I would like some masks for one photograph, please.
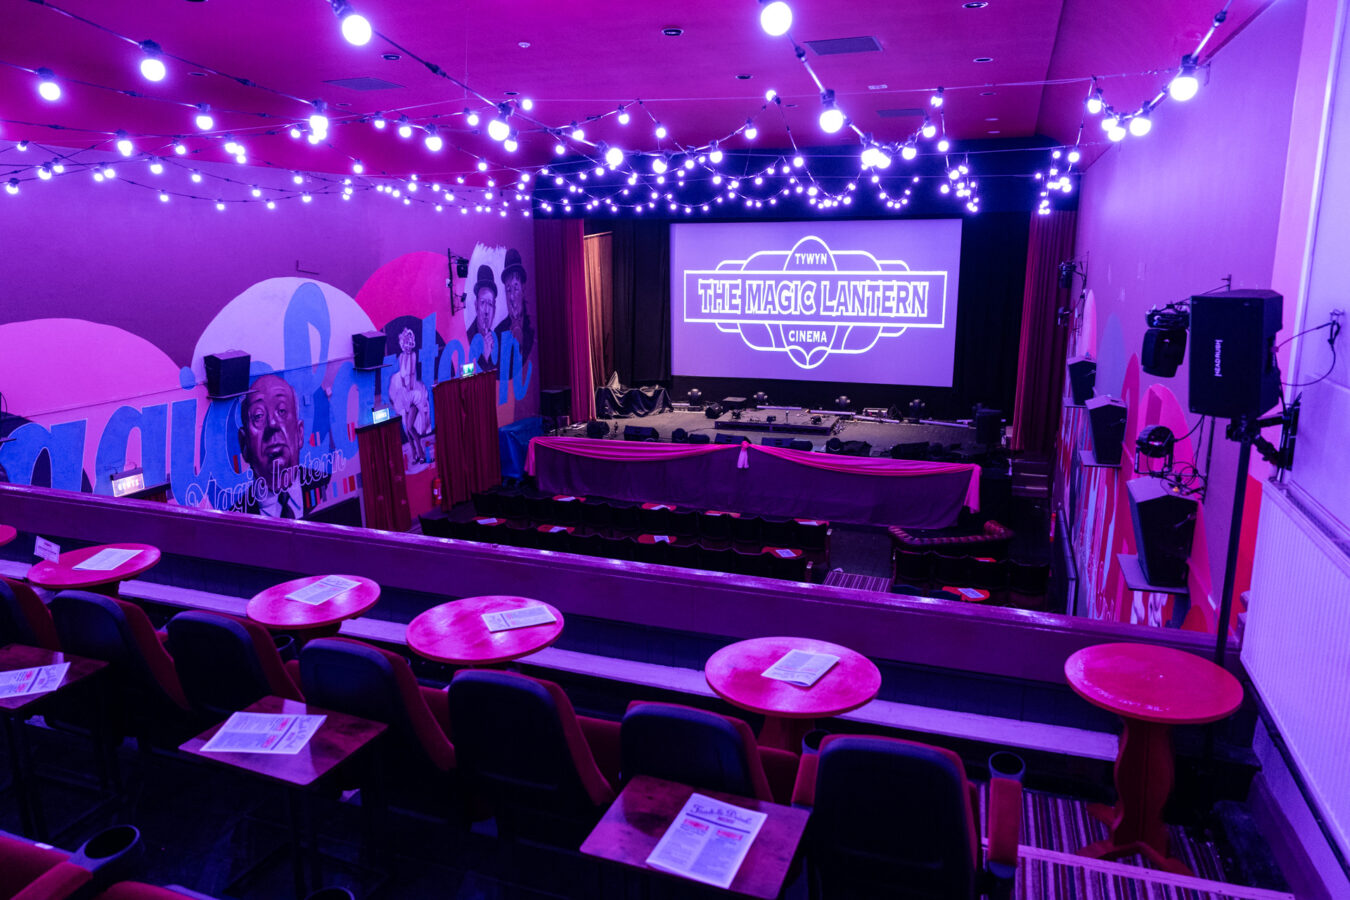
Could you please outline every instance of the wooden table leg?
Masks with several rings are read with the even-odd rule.
[[[800,753],[803,737],[816,728],[814,719],[788,718],[773,716],[766,716],[758,738],[760,745]]]
[[[1088,807],[1090,813],[1111,828],[1108,837],[1078,851],[1079,855],[1102,859],[1111,859],[1138,854],[1143,855],[1160,868],[1182,874],[1194,874],[1182,862],[1168,856],[1168,830],[1161,813],[1174,784],[1174,762],[1169,726],[1125,717],[1115,769],[1115,781],[1118,797],[1116,805],[1093,804]]]

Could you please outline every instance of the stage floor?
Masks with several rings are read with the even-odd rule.
[[[925,441],[950,446],[957,443],[962,450],[979,451],[973,427],[952,423],[925,421],[916,424],[846,421],[840,422],[833,434],[799,434],[781,430],[772,432],[773,436],[791,437],[810,441],[815,449],[820,449],[832,436],[844,441],[864,441],[872,445],[872,455],[885,455],[894,444]],[[718,433],[744,437],[757,444],[769,433],[760,428],[737,429],[729,412],[717,420],[708,419],[702,411],[672,411],[645,416],[605,420],[621,438],[625,425],[631,425],[657,428],[660,441],[669,442],[674,429],[683,428],[688,434],[705,433],[715,442]],[[571,435],[585,435],[585,427],[571,426],[567,433]],[[776,414],[784,421],[785,410],[762,410],[763,413]]]

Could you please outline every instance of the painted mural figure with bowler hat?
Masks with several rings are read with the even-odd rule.
[[[477,279],[474,287],[475,309],[475,317],[468,335],[471,347],[475,338],[481,339],[481,351],[476,361],[476,367],[478,371],[496,370],[498,357],[498,345],[497,336],[493,326],[498,290],[490,265],[479,265],[477,272]]]
[[[502,288],[506,298],[508,315],[494,329],[499,341],[509,330],[519,348],[519,364],[523,365],[533,349],[534,330],[526,309],[525,288],[527,277],[520,252],[512,247],[506,251],[503,268],[501,274]]]

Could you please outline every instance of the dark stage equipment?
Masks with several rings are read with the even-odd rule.
[[[741,409],[747,406],[747,399],[744,397],[738,397],[730,396],[724,398],[720,405],[726,410],[730,410]]]
[[[696,388],[691,388],[687,394],[687,401],[692,408],[696,409],[701,407],[703,403],[702,391]]]
[[[672,431],[671,440],[674,443],[689,443],[689,433],[683,428],[677,428]]]
[[[604,438],[609,432],[610,426],[604,422],[593,420],[586,424],[586,436],[590,438]]]
[[[975,415],[976,442],[986,446],[991,446],[1001,442],[1002,422],[1001,410],[981,409]]]
[[[386,349],[386,336],[384,332],[378,331],[352,334],[354,368],[364,371],[377,369],[383,366]]]
[[[213,398],[225,398],[244,394],[248,390],[249,380],[250,355],[236,350],[231,350],[218,354],[205,356],[203,361],[208,395]]]
[[[629,441],[659,441],[659,431],[654,427],[631,425],[624,427],[623,436],[624,440]]]
[[[571,407],[570,400],[571,388],[557,388],[541,390],[541,416],[554,419],[569,415]]]
[[[845,395],[839,395],[833,402],[835,409],[843,411],[851,410],[852,406],[851,398]]]
[[[767,405],[769,400],[767,393],[763,391],[760,391],[753,395],[753,402],[756,407],[761,407]]]
[[[1169,474],[1173,468],[1175,436],[1168,427],[1160,425],[1153,425],[1142,430],[1136,440],[1136,457],[1135,468],[1137,472],[1161,476]],[[1156,471],[1150,470],[1139,457],[1164,460],[1162,468]]]
[[[1068,360],[1067,365],[1073,403],[1079,406],[1085,405],[1087,401],[1093,397],[1095,392],[1096,361],[1087,357],[1076,357]]]
[[[1096,397],[1086,402],[1093,442],[1093,452],[1097,463],[1104,465],[1117,465],[1121,463],[1126,416],[1126,408],[1123,402],[1106,397]]]
[[[1136,478],[1127,483],[1133,527],[1140,566],[1147,581],[1152,584],[1171,587],[1186,587],[1188,572],[1187,560],[1190,555],[1199,503],[1195,499],[1182,495],[1160,478]]]
[[[1275,356],[1275,337],[1281,326],[1283,296],[1270,290],[1241,290],[1192,297],[1190,302],[1192,347],[1189,369],[1189,401],[1191,411],[1199,414],[1227,418],[1259,416],[1276,404],[1279,398],[1280,377]]]
[[[1146,315],[1146,329],[1141,352],[1141,368],[1147,373],[1163,377],[1174,376],[1185,355],[1187,332],[1190,322],[1190,313],[1183,304],[1173,303],[1161,308],[1153,308]]]
[[[704,409],[705,417],[709,419],[717,419],[723,414],[724,408],[722,404],[715,402],[707,405]]]

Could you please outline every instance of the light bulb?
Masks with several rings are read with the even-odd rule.
[[[310,203],[313,199],[311,194],[307,193],[303,193],[301,198],[303,203]]]
[[[720,164],[724,158],[724,153],[720,149],[717,142],[713,141],[710,146],[708,157],[710,163],[714,164]]]
[[[15,195],[19,193],[20,187],[20,183],[17,178],[10,178],[6,184],[5,189],[11,195]]]
[[[158,196],[160,201],[165,203],[169,202],[170,198],[169,194],[165,192],[160,192]]]
[[[564,144],[560,142],[555,143],[554,148],[555,155],[561,156],[566,153],[566,148]]]
[[[765,98],[766,102],[772,102],[778,97],[777,92],[772,88],[768,88],[765,93]]]
[[[201,173],[197,171],[193,171],[190,175],[191,181],[195,183],[202,183],[203,177]]]
[[[572,122],[570,135],[573,141],[583,141],[585,138],[585,134],[584,129],[575,122]]]
[[[782,36],[790,29],[792,22],[792,10],[784,0],[774,0],[763,5],[760,15],[760,22],[764,31],[771,36]]]
[[[362,174],[364,171],[364,166],[360,160],[353,161],[352,170],[355,174]]]
[[[626,108],[621,106],[618,109],[617,119],[620,125],[625,125],[629,124],[631,117]]]
[[[1089,114],[1096,115],[1101,113],[1104,108],[1104,103],[1100,88],[1096,88],[1089,96],[1086,102],[1086,107]]]
[[[800,155],[796,155],[793,160],[792,165],[797,168],[800,168],[804,166],[804,158]]]
[[[936,134],[937,129],[934,123],[926,116],[921,128],[921,133],[924,138],[929,139],[933,138]]]
[[[668,132],[664,125],[663,125],[658,122],[655,127],[655,137],[659,140],[666,139]]]
[[[1179,71],[1169,84],[1168,91],[1172,99],[1183,102],[1192,99],[1199,90],[1199,81],[1197,75],[1198,67],[1194,57],[1188,55],[1183,57]]]
[[[293,173],[292,179],[294,184],[298,185],[303,184],[304,178],[300,173],[296,172],[297,173]]]
[[[275,201],[269,200],[266,203],[266,208],[269,210],[275,210],[276,206]]]
[[[902,158],[906,160],[913,160],[917,155],[917,149],[911,140],[904,145],[901,151]]]
[[[104,167],[103,173],[106,179],[110,179],[114,178],[116,174],[115,170],[111,165]]]
[[[935,109],[942,107],[944,102],[944,89],[940,86],[933,95],[930,96],[930,106]]]
[[[504,142],[504,148],[509,152],[514,152],[519,148],[518,131],[512,130]]]
[[[203,103],[198,105],[197,109],[198,111],[195,117],[195,124],[198,129],[202,131],[209,131],[214,128],[215,122],[213,117],[210,112],[210,105]]]
[[[289,136],[293,139],[299,139],[304,133],[300,127],[293,125],[288,130]]]
[[[39,166],[37,171],[40,180],[50,180],[53,176],[52,171],[49,165],[44,164]]]
[[[477,163],[477,169],[481,172],[486,172],[488,168],[488,164],[486,160],[480,159]]]
[[[378,130],[384,130],[387,124],[386,120],[381,116],[377,114],[372,120],[372,125]]]
[[[342,36],[353,46],[366,46],[373,37],[373,30],[368,20],[363,16],[353,11],[348,3],[342,2],[335,5],[335,12],[340,16]]]
[[[438,133],[435,125],[426,125],[426,136],[424,139],[424,143],[427,149],[432,152],[438,152],[442,150],[444,146],[444,142]]]
[[[51,69],[43,67],[38,69],[36,73],[39,79],[38,92],[43,99],[53,103],[61,98],[62,90],[60,85]]]
[[[1076,163],[1081,159],[1081,155],[1080,151],[1076,149],[1071,149],[1067,155],[1067,159],[1070,164]]]
[[[1141,137],[1147,135],[1151,129],[1152,125],[1150,115],[1145,111],[1137,114],[1129,119],[1129,133],[1137,137]]]
[[[407,116],[402,116],[399,121],[398,132],[399,136],[404,139],[410,138],[413,130],[411,123]]]
[[[604,152],[605,163],[612,167],[616,167],[622,164],[624,157],[623,151],[617,147],[608,147]]]
[[[834,90],[830,89],[822,93],[822,110],[819,117],[819,124],[825,132],[833,134],[841,130],[844,125],[844,115],[836,106]]]
[[[188,152],[186,146],[180,141],[175,141],[172,147],[176,155],[184,155]]]
[[[466,120],[466,124],[470,127],[477,127],[480,122],[480,117],[478,113],[465,108],[464,113]]]
[[[531,98],[526,97],[521,99],[519,103],[521,109],[527,112],[533,110],[534,103]]]
[[[879,164],[880,151],[875,146],[869,145],[862,151],[860,159],[861,165],[865,168],[871,168]]]
[[[938,151],[944,153],[948,152],[950,148],[950,141],[944,137],[936,145]]]
[[[487,129],[489,137],[494,140],[500,142],[505,140],[510,135],[510,128],[506,122],[499,118],[494,117],[488,124]]]
[[[653,158],[652,165],[651,167],[653,172],[659,175],[665,173],[668,168],[668,164],[664,156],[659,155]]]
[[[140,43],[140,47],[144,54],[139,65],[142,76],[149,81],[156,82],[162,81],[166,77],[167,71],[163,61],[159,58],[161,50],[155,42],[147,40]]]
[[[758,135],[758,129],[751,120],[748,119],[744,130],[744,135],[747,140],[752,141],[756,139]]]
[[[149,169],[152,174],[159,175],[163,173],[164,169],[163,164],[157,160],[152,160],[149,164]]]
[[[225,205],[223,201],[218,198],[215,203],[215,207],[217,211],[225,211]]]
[[[261,198],[262,192],[260,188],[253,186],[250,191],[251,195],[255,198]]]
[[[316,100],[313,104],[315,111],[308,118],[308,123],[312,133],[321,137],[326,135],[328,131],[330,122],[326,114],[326,105],[321,101]]]
[[[1108,130],[1107,135],[1111,141],[1116,142],[1123,140],[1127,133],[1125,128],[1120,126],[1118,123]]]
[[[1101,126],[1104,131],[1109,132],[1119,126],[1119,118],[1114,115],[1101,119]]]

